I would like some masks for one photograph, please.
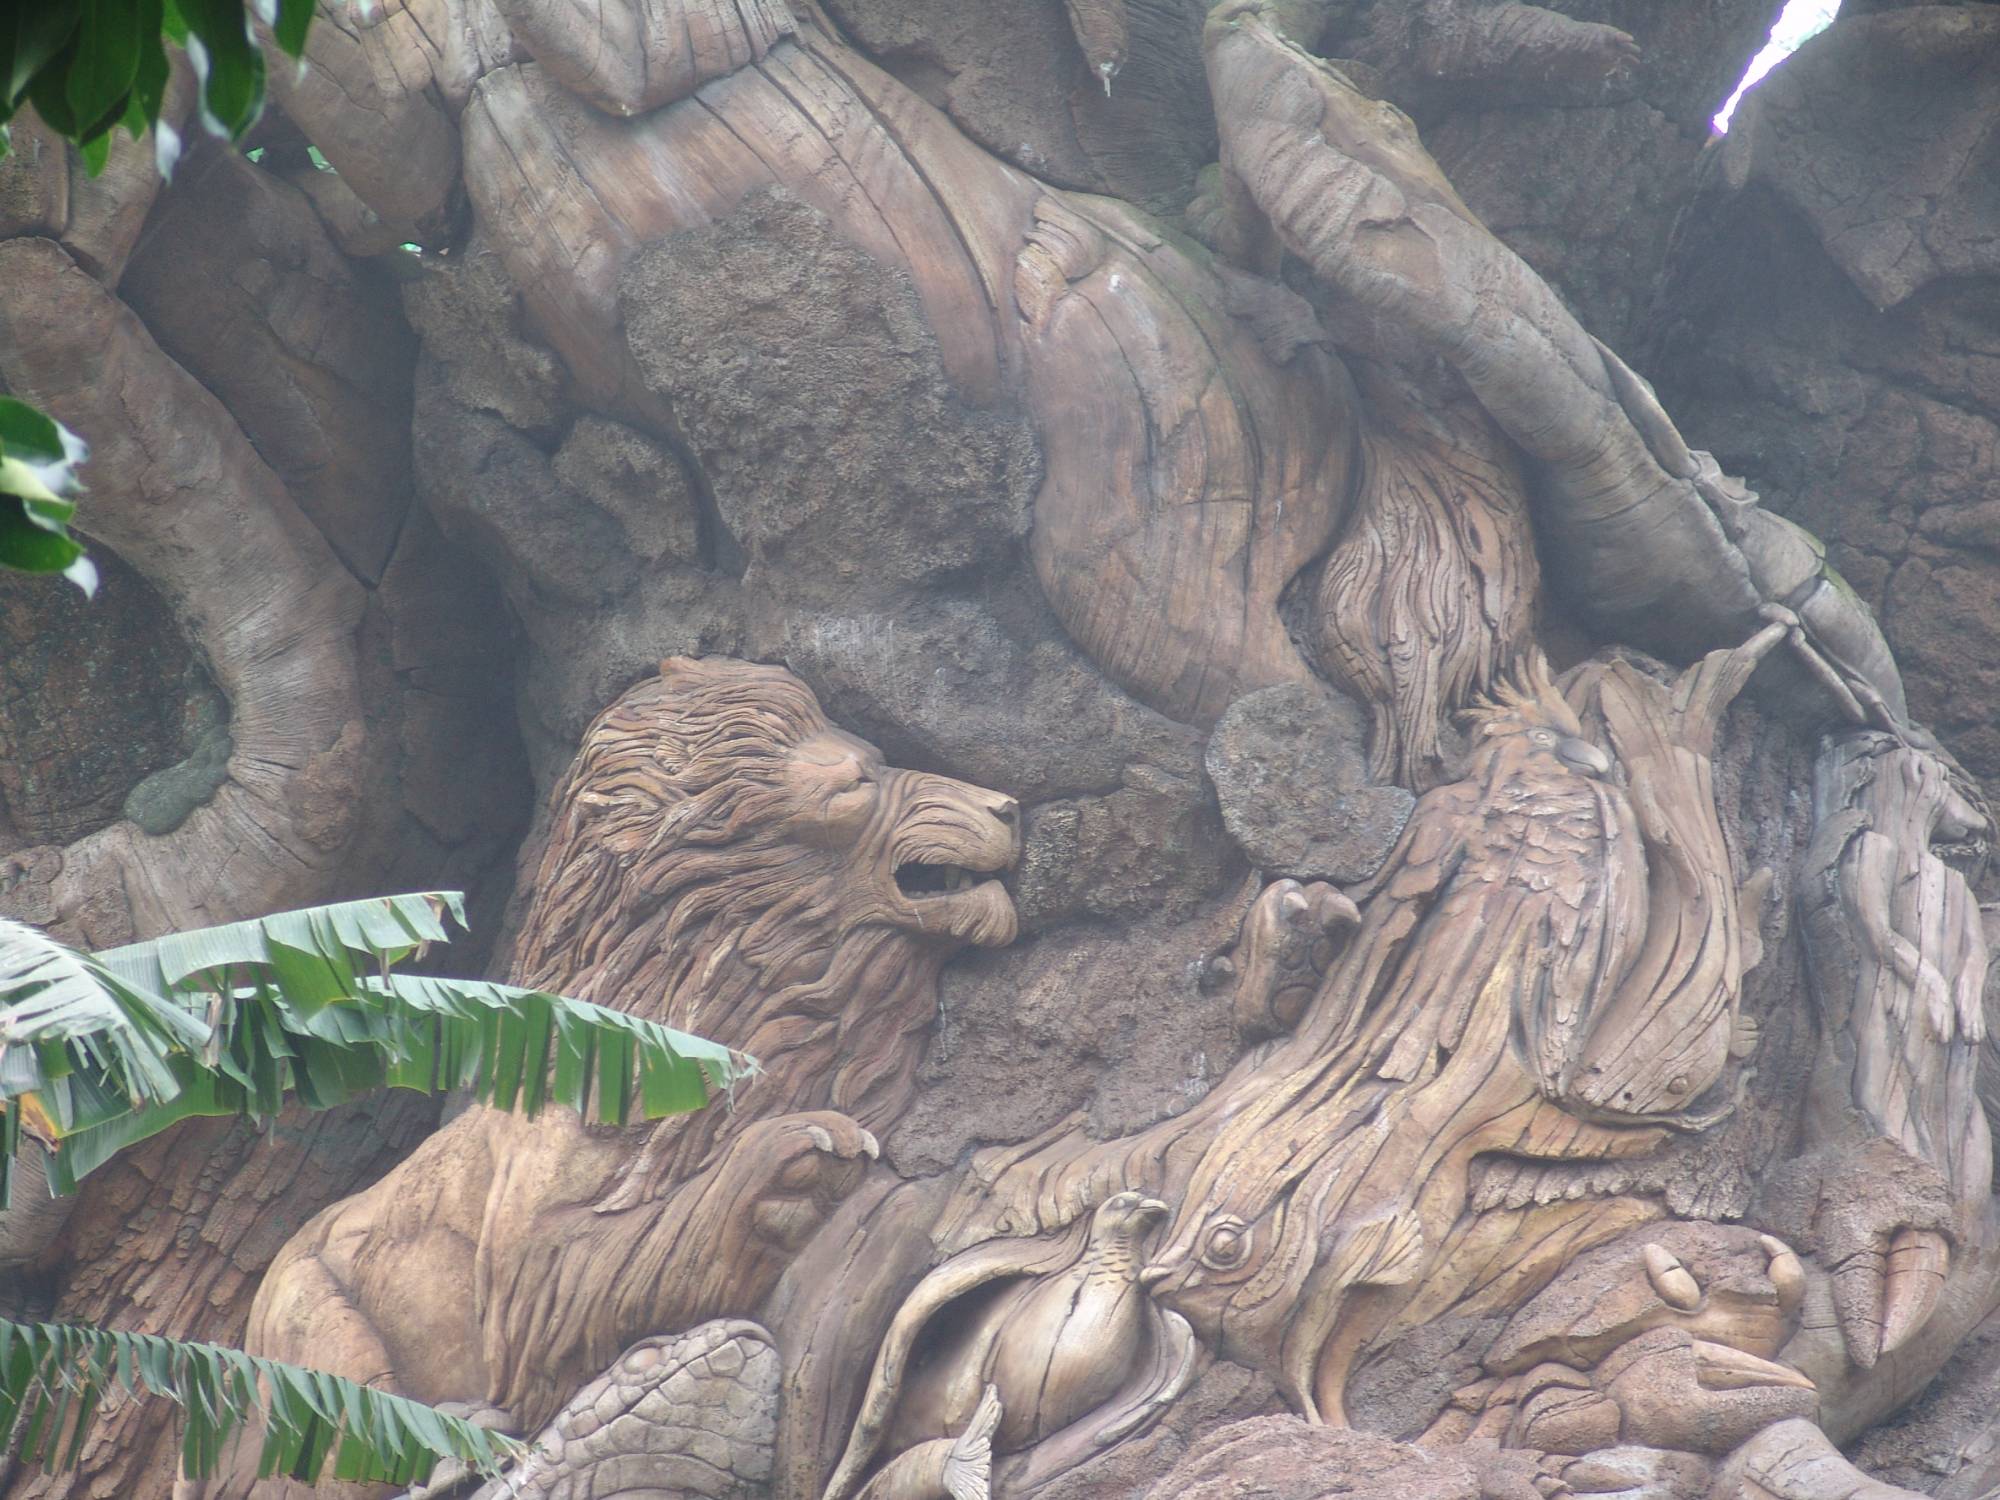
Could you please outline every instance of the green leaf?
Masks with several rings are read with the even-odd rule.
[[[314,0],[278,0],[277,16],[273,28],[273,34],[279,46],[291,57],[299,58],[303,55],[305,42],[315,11]]]
[[[77,36],[73,30],[62,48],[42,66],[28,82],[25,96],[44,124],[61,135],[73,140],[79,136],[82,126],[68,102],[65,80],[76,55]]]
[[[94,133],[94,125],[108,116],[113,122],[124,113],[126,99],[137,78],[142,47],[142,32],[146,21],[154,20],[153,34],[157,38],[157,20],[133,0],[76,0],[79,17],[74,49],[64,81],[64,97],[74,118],[87,124],[86,137]]]
[[[175,0],[187,27],[186,48],[200,82],[204,121],[213,133],[238,141],[260,117],[264,101],[265,71],[264,57],[254,40],[242,0]]]
[[[404,1485],[425,1480],[439,1459],[455,1458],[489,1479],[527,1451],[526,1445],[432,1408],[321,1372],[253,1356],[222,1346],[74,1325],[0,1322],[0,1453],[16,1443],[19,1454],[46,1467],[69,1468],[79,1455],[85,1427],[113,1381],[134,1393],[168,1400],[182,1408],[182,1455],[189,1478],[214,1475],[230,1438],[260,1418],[267,1428],[259,1476],[283,1473],[307,1483],[319,1480],[338,1441],[340,1477]]]
[[[531,1114],[553,1102],[619,1124],[637,1103],[647,1118],[703,1107],[709,1094],[755,1072],[754,1062],[715,1044],[589,1002],[490,982],[395,974],[391,965],[447,933],[446,914],[463,924],[463,898],[453,892],[421,892],[325,906],[180,934],[85,957],[13,923],[63,987],[21,961],[15,986],[0,982],[0,1098],[33,1096],[57,1145],[46,1172],[56,1191],[66,1191],[117,1152],[191,1115],[274,1115],[291,1094],[310,1108],[325,1108],[383,1086],[434,1090],[468,1084],[482,1100]],[[32,1010],[55,999],[75,1005],[62,1025]]]
[[[176,987],[209,972],[242,964],[270,964],[273,942],[328,957],[345,951],[372,960],[398,961],[425,941],[445,941],[449,935],[436,916],[433,904],[457,893],[419,892],[323,906],[188,932],[102,952],[98,957],[105,966],[134,980]],[[323,923],[336,940],[328,943],[318,929]]]
[[[78,148],[87,176],[94,178],[100,175],[107,163],[111,144],[110,125],[82,141]]]
[[[25,461],[41,464],[60,464],[69,456],[62,438],[62,430],[56,422],[33,406],[12,397],[0,396],[0,448]]]
[[[62,510],[60,496],[48,487],[38,469],[13,456],[0,456],[0,492],[18,497],[31,518],[53,531],[59,531],[73,511]]]
[[[27,925],[0,918],[0,1105],[12,1118],[30,1104],[61,1133],[93,1125],[101,1118],[172,1100],[184,1088],[184,1053],[208,1041],[205,1024],[160,995],[124,984],[94,959],[63,946]],[[51,1163],[53,1181],[64,1155],[60,1150]]]
[[[162,39],[164,16],[162,0],[133,0],[140,14],[138,25],[139,53],[123,123],[135,141],[157,125],[171,70]]]
[[[50,530],[31,516],[24,497],[0,491],[0,566],[28,573],[62,573],[82,557],[83,547],[62,533]],[[12,460],[0,459],[0,488],[6,484],[6,467]]]
[[[0,17],[0,86],[4,86],[4,96],[0,96],[0,112],[10,116],[18,107],[35,76],[63,51],[80,22],[77,9],[72,5],[27,3],[10,6]]]
[[[88,594],[95,590],[96,572],[66,528],[75,508],[67,497],[79,491],[75,470],[88,454],[82,441],[32,406],[11,397],[0,397],[0,565],[21,571],[65,574]]]

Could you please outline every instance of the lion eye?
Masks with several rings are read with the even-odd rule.
[[[1251,1229],[1241,1221],[1232,1217],[1223,1217],[1207,1231],[1200,1257],[1203,1264],[1216,1271],[1233,1270],[1243,1265],[1251,1253],[1253,1234]]]

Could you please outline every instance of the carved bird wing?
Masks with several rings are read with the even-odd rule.
[[[1637,872],[1639,885],[1628,954],[1590,1019],[1581,1057],[1559,1079],[1559,1096],[1578,1108],[1692,1126],[1715,1117],[1695,1104],[1724,1074],[1747,960],[1762,944],[1744,942],[1744,911],[1754,912],[1763,887],[1756,879],[1739,893],[1717,811],[1708,751],[1721,713],[1776,638],[1764,633],[1741,649],[1712,653],[1665,686],[1623,661],[1590,665],[1579,675],[1573,692],[1598,719],[1626,774],[1634,826],[1626,833],[1624,865]]]
[[[1607,987],[1617,959],[1606,943],[1626,930],[1622,920],[1632,906],[1631,872],[1611,859],[1601,830],[1620,816],[1620,802],[1610,788],[1581,776],[1558,775],[1542,780],[1518,779],[1482,806],[1471,787],[1455,787],[1448,815],[1411,842],[1411,860],[1386,887],[1386,900],[1413,905],[1389,920],[1408,927],[1414,936],[1376,1006],[1407,1018],[1378,1073],[1393,1080],[1418,1077],[1439,1048],[1456,1048],[1476,1007],[1492,1002],[1508,1005],[1526,1040],[1528,1063],[1545,1089],[1554,1088],[1578,1050],[1594,998]]]
[[[1147,1430],[1191,1386],[1204,1365],[1201,1346],[1186,1318],[1154,1303],[1155,1316],[1146,1356],[1135,1362],[1132,1375],[1108,1401],[1069,1426],[1054,1433],[1009,1463],[1003,1476],[1007,1493],[1028,1494],[1097,1452]]]
[[[971,1292],[1000,1279],[1041,1275],[1066,1267],[1076,1259],[1090,1226],[1086,1215],[1059,1236],[1043,1239],[1004,1238],[986,1241],[954,1256],[926,1275],[896,1314],[880,1349],[846,1449],[824,1493],[823,1500],[843,1500],[854,1493],[880,1445],[895,1411],[912,1352],[924,1328],[946,1306]]]

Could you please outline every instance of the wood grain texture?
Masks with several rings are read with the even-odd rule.
[[[476,1108],[442,1130],[372,1190],[324,1212],[281,1253],[252,1310],[247,1346],[428,1398],[485,1402],[519,1431],[539,1428],[576,1388],[643,1332],[756,1310],[793,1256],[858,1185],[879,1150],[872,1134],[900,1114],[934,1009],[937,968],[962,945],[1001,945],[1014,937],[1013,907],[993,875],[1018,856],[1018,825],[1010,799],[944,778],[885,767],[872,747],[831,727],[808,690],[781,669],[675,658],[600,715],[563,786],[515,951],[515,979],[629,1009],[757,1055],[764,1070],[734,1104],[648,1126],[592,1128],[565,1110],[532,1120]],[[448,1299],[412,1294],[437,1285],[464,1289]]]
[[[969,97],[1011,63],[926,44],[915,10],[754,0],[410,0],[315,31],[317,68],[278,93],[343,175],[304,187],[346,250],[422,236],[485,277],[534,399],[454,376],[456,398],[535,473],[617,424],[687,461],[683,592],[609,625],[591,677],[718,579],[752,624],[732,650],[789,651],[805,608],[869,607],[885,635],[942,607],[990,610],[1003,631],[1048,604],[1039,646],[1201,736],[1256,692],[1354,694],[1373,723],[1372,772],[1416,805],[1392,854],[1347,891],[1251,871],[1176,954],[1251,1049],[1092,1134],[1075,1118],[954,1162],[1041,1107],[1033,1098],[917,1147],[932,1178],[901,1182],[874,1139],[911,1104],[945,959],[1012,939],[1018,920],[998,877],[1021,850],[1005,796],[888,765],[780,668],[674,660],[597,719],[550,812],[510,973],[713,1035],[764,1061],[737,1108],[618,1131],[471,1111],[289,1241],[249,1316],[249,1342],[551,1435],[522,1481],[543,1494],[661,1489],[694,1410],[728,1414],[701,1487],[897,1500],[1102,1490],[1211,1359],[1240,1362],[1312,1422],[1343,1422],[1362,1381],[1457,1362],[1426,1440],[1481,1454],[1489,1500],[1614,1491],[1664,1500],[1890,1500],[1827,1446],[1922,1382],[1995,1301],[1990,1138],[1977,1095],[1986,950],[1973,889],[1989,817],[1915,728],[1883,633],[1805,534],[1686,442],[1651,387],[1474,215],[1400,112],[1369,93],[1595,103],[1630,73],[1630,37],[1531,6],[1458,0],[1342,8],[1363,64],[1343,73],[1304,49],[1332,18],[1317,0],[1228,0],[1209,17],[1204,55],[1223,159],[1189,217],[1216,257],[1131,205],[1059,188],[1026,135],[998,144],[967,122],[1010,118]],[[1754,731],[1792,755],[1826,729],[1802,901],[1823,1041],[1802,1118],[1752,1093],[1753,1126],[1728,1125],[1763,1061],[1743,982],[1784,928],[1742,846],[1793,851],[1805,808],[1750,810],[1724,716],[1755,678]],[[1005,523],[975,537],[923,464],[817,465],[808,485],[767,458],[781,432],[812,467],[866,408],[927,402],[1025,437]],[[75,1221],[122,1268],[91,1283],[105,1306],[186,1308],[205,1288],[232,1318],[273,1238],[254,1179],[180,1195],[242,1262],[136,1280],[131,1268],[166,1249],[165,1170],[128,1188],[133,1222]],[[965,634],[850,666],[793,658],[836,706],[945,765],[990,721],[945,741],[902,713],[928,681],[979,670]],[[1006,1023],[1084,1052],[1101,968],[1067,968],[1079,912],[1117,924],[1148,890],[1036,915],[1043,980]],[[1148,0],[1046,0],[1069,73],[1118,90],[1125,57],[1197,23]],[[591,545],[536,571],[549,513],[530,481],[487,546],[499,566],[600,607]],[[808,339],[765,341],[726,310],[864,286]],[[1775,993],[1758,1010],[1784,1048],[1758,1089],[1782,1094],[1814,1045]],[[77,185],[29,172],[5,210],[52,235]],[[808,357],[883,322],[869,358],[916,375],[875,385]],[[412,295],[435,360],[454,347],[444,273]],[[1062,765],[1042,778],[1070,804],[1110,795]],[[954,543],[904,570],[898,544],[929,526]],[[981,470],[986,449],[944,439],[942,461]],[[465,509],[483,466],[453,454]],[[977,976],[996,1011],[1015,968]],[[1779,1138],[1800,1160],[1745,1165]]]
[[[1264,1370],[1308,1417],[1339,1422],[1347,1371],[1370,1343],[1444,1314],[1518,1305],[1578,1254],[1659,1213],[1658,1204],[1614,1197],[1469,1212],[1469,1169],[1481,1155],[1573,1162],[1642,1156],[1659,1148],[1670,1113],[1622,1086],[1599,1104],[1600,1079],[1634,1055],[1654,1064],[1684,1045],[1705,1060],[1718,1030],[1724,1039],[1750,951],[1739,936],[1735,880],[1719,832],[1705,766],[1715,716],[1783,632],[1777,628],[1663,686],[1615,662],[1582,667],[1563,692],[1537,667],[1473,711],[1474,743],[1465,774],[1422,798],[1388,867],[1362,892],[1360,925],[1291,1031],[1253,1053],[1188,1112],[1129,1139],[1095,1144],[1069,1133],[980,1160],[936,1230],[945,1252],[1061,1233],[1089,1205],[1119,1191],[1145,1190],[1174,1209],[1143,1278],[1163,1307],[1186,1319],[1209,1349]],[[1587,739],[1580,706],[1616,755]],[[1666,802],[1680,822],[1659,827]]]
[[[304,69],[284,58],[268,67],[271,98],[300,128],[354,193],[382,219],[420,225],[428,235],[444,236],[459,193],[459,147],[452,96],[462,101],[466,73],[475,74],[488,60],[481,57],[483,7],[436,0],[390,0],[368,10],[321,2],[306,40]]]
[[[154,838],[123,821],[62,850],[58,859],[13,856],[7,907],[85,947],[100,947],[325,899],[358,822],[366,742],[354,637],[363,594],[217,399],[163,353],[135,316],[49,241],[23,237],[0,245],[0,369],[12,389],[91,438],[94,501],[85,526],[157,588],[184,634],[203,650],[216,683],[230,701],[233,747],[227,781],[174,831]]]
[[[971,146],[945,116],[852,53],[806,31],[683,102],[626,124],[573,107],[540,67],[505,68],[483,79],[465,116],[468,188],[538,328],[594,403],[656,425],[672,418],[645,386],[618,329],[618,275],[640,244],[723,216],[752,188],[777,184],[828,216],[837,234],[911,279],[955,390],[973,406],[1019,401],[1037,423],[1045,461],[1030,552],[1044,591],[1069,633],[1111,678],[1168,716],[1207,725],[1240,693],[1311,676],[1278,617],[1278,596],[1329,543],[1351,500],[1356,436],[1351,381],[1323,347],[1299,347],[1282,365],[1266,353],[1253,327],[1229,313],[1226,286],[1135,209],[1049,191]]]
[[[700,86],[760,60],[794,25],[784,0],[669,0],[635,4],[635,0],[494,0],[512,34],[523,49],[572,91],[613,115],[634,116],[693,94]]]
[[[1321,569],[1314,604],[1318,659],[1328,675],[1373,709],[1370,775],[1423,792],[1450,779],[1452,721],[1474,698],[1495,688],[1533,641],[1541,579],[1526,504],[1526,484],[1510,447],[1476,407],[1415,404],[1415,393],[1371,390],[1355,513]]]

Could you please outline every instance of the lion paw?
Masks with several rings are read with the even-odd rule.
[[[1266,888],[1245,916],[1237,942],[1232,949],[1209,960],[1204,973],[1204,986],[1213,992],[1234,983],[1234,1014],[1240,1030],[1249,1038],[1287,1032],[1295,1025],[1360,922],[1359,912],[1352,901],[1328,883],[1302,884],[1286,878]]]

